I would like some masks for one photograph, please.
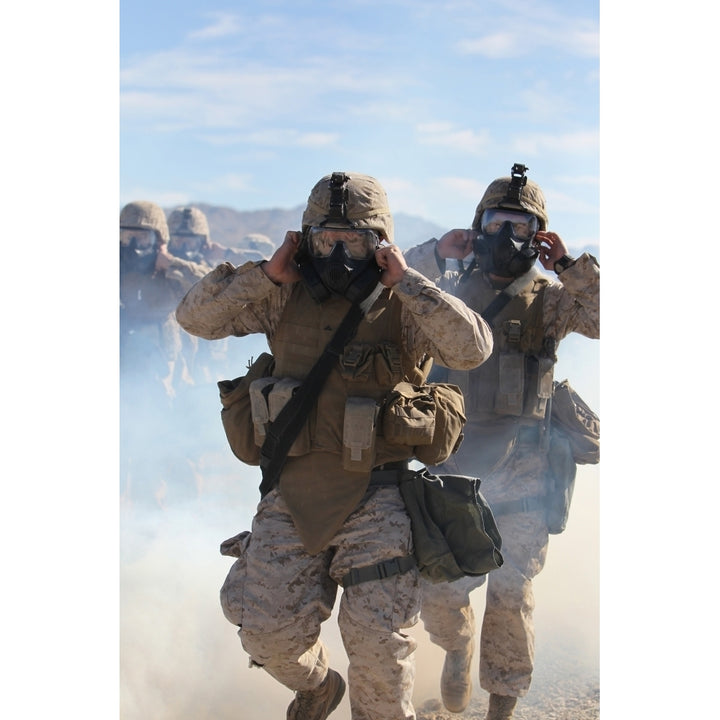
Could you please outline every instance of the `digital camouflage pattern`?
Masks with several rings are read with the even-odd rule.
[[[177,319],[187,332],[208,339],[218,339],[230,336],[243,336],[253,333],[265,333],[272,352],[274,337],[286,303],[292,291],[293,284],[275,285],[255,261],[236,268],[230,263],[221,264],[194,286],[181,301],[176,312]],[[439,363],[458,368],[472,368],[484,360],[492,345],[490,329],[465,304],[443,291],[420,273],[408,268],[402,281],[393,287],[392,291],[403,305],[401,316],[401,343],[418,356],[426,353],[434,357]]]
[[[533,599],[532,580],[541,570],[545,562],[549,535],[544,510],[495,516],[502,539],[503,566],[489,574],[485,609],[480,642],[480,686],[488,692],[517,697],[523,697],[530,687],[534,654]],[[518,438],[518,418],[505,416],[484,417],[482,422],[468,411],[468,422],[464,429],[465,439],[458,452],[432,472],[457,473],[482,477],[482,491],[491,508],[496,503],[543,495],[548,491],[549,461],[537,442],[523,443]],[[590,338],[599,338],[599,265],[592,255],[584,252],[574,264],[543,286],[543,300],[540,321],[542,334],[560,340],[573,331]],[[465,578],[454,582],[436,585],[423,584],[424,599],[421,616],[433,642],[446,649],[456,649],[457,643],[474,633],[474,621],[468,593],[483,583],[483,579]],[[451,293],[458,292],[459,273],[452,270],[441,275],[434,252],[437,240],[433,239],[407,251],[405,255],[408,264],[436,281],[439,286]],[[486,275],[476,268],[467,282],[490,291],[492,287]],[[491,185],[486,194],[493,203],[492,192],[506,191]],[[531,421],[522,417],[523,425],[532,427]],[[471,304],[474,310],[480,312],[485,308]],[[488,296],[485,291],[475,294]]]
[[[221,590],[221,604],[228,621],[240,627],[239,636],[252,661],[263,668],[284,685],[296,691],[316,688],[323,680],[329,667],[326,647],[319,637],[322,622],[330,616],[342,578],[354,567],[362,567],[412,553],[410,524],[397,488],[371,490],[361,508],[349,516],[327,551],[310,556],[298,540],[290,512],[276,489],[261,500],[251,530],[225,542],[221,551],[237,558]],[[403,574],[351,586],[341,593],[338,620],[349,661],[348,684],[353,720],[377,718],[415,718],[411,700],[414,677],[414,640],[400,631],[417,623],[420,604],[418,572],[414,569]]]
[[[328,654],[319,638],[321,623],[330,616],[341,579],[351,569],[372,566],[384,560],[406,556],[413,551],[409,516],[396,486],[371,491],[349,508],[338,528],[311,555],[302,539],[286,498],[274,489],[260,502],[250,533],[229,543],[241,555],[227,577],[221,598],[227,619],[240,627],[240,639],[253,661],[293,691],[316,689],[327,674]],[[367,720],[380,717],[415,718],[412,700],[415,642],[400,631],[416,623],[420,603],[418,574],[415,568],[402,574],[352,585],[342,592],[337,619],[349,660],[348,688],[353,720]],[[279,330],[296,283],[276,285],[256,262],[236,268],[230,263],[221,264],[192,288],[178,305],[176,316],[184,330],[209,340],[263,332],[279,366],[286,362]],[[412,269],[407,269],[402,279],[388,293],[398,311],[389,330],[405,357],[424,359],[426,353],[455,368],[473,368],[487,357],[493,347],[489,327],[467,306]],[[314,451],[289,461],[285,468],[310,467],[315,456],[331,464],[313,480],[315,490],[303,499],[306,506],[320,505],[336,495],[336,486],[346,481],[350,473],[342,471],[342,454]],[[381,322],[373,305],[364,319],[364,323]],[[353,472],[367,486],[370,472]],[[328,320],[330,316],[320,304],[316,311]],[[318,356],[323,347],[317,346],[312,357]],[[285,469],[279,483],[282,490],[286,473]]]

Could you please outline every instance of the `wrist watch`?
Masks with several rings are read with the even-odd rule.
[[[557,260],[554,264],[554,270],[558,275],[577,261],[573,258],[567,254],[565,254]]]

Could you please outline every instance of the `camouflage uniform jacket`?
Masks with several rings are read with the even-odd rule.
[[[179,305],[176,314],[180,325],[189,332],[208,339],[262,332],[276,357],[276,368],[284,368],[280,375],[302,380],[325,344],[314,339],[301,343],[303,354],[313,347],[313,357],[293,357],[293,348],[300,349],[292,339],[300,332],[311,334],[331,330],[342,317],[335,298],[320,306],[308,298],[297,283],[277,285],[268,278],[259,263],[249,262],[236,269],[229,262],[219,266],[193,287]],[[428,354],[457,369],[469,369],[483,362],[492,351],[492,337],[488,325],[464,304],[412,269],[408,269],[400,283],[382,293],[359,327],[357,337],[372,337],[394,341],[408,360],[406,368],[421,365]],[[351,470],[345,466],[333,443],[318,432],[304,453],[288,458],[280,479],[280,488],[308,551],[317,552],[330,540],[361,499],[369,482],[371,465],[362,470]],[[337,402],[344,408],[344,399],[338,399],[345,383],[338,379],[347,369],[343,355],[320,394],[317,405],[334,417]],[[359,395],[377,398],[371,382],[353,378],[351,385],[363,388]],[[299,312],[303,318],[316,314],[308,323],[291,320]],[[409,458],[405,445],[401,455],[389,459]],[[376,464],[388,461],[380,455]],[[373,334],[371,327],[384,326]]]
[[[599,339],[599,265],[595,257],[588,253],[583,253],[574,264],[558,276],[559,282],[551,280],[546,290],[543,303],[542,318],[545,334],[554,337],[558,342],[573,331],[592,339]],[[451,293],[456,295],[460,274],[456,271],[441,272],[434,254],[436,240],[432,239],[405,252],[405,257],[408,264],[436,282],[438,286]],[[476,269],[470,281],[483,282],[491,287],[488,276]],[[485,308],[473,308],[480,313]]]
[[[466,396],[466,409],[470,420],[490,422],[502,415],[510,423],[510,416],[523,417],[523,424],[543,418],[545,402],[542,398],[548,391],[543,390],[533,398],[534,387],[551,381],[556,348],[561,339],[573,331],[590,338],[599,338],[599,268],[596,258],[584,252],[573,266],[568,268],[555,280],[533,268],[527,275],[527,285],[490,321],[493,325],[494,347],[490,361],[468,373],[450,372],[448,380],[461,386]],[[438,285],[460,298],[478,313],[482,313],[501,291],[493,285],[488,275],[477,269],[461,281],[461,273],[455,271],[441,272],[435,254],[436,240],[433,239],[405,252],[407,263],[429,277],[436,278]],[[504,384],[498,368],[500,354],[518,349],[535,363],[526,362],[526,395],[522,409],[504,406],[499,389]],[[514,322],[519,333],[509,342],[509,322]]]
[[[187,332],[209,340],[264,332],[272,351],[274,337],[284,308],[292,290],[293,284],[275,285],[260,268],[261,262],[249,262],[236,268],[230,263],[221,264],[192,287],[179,304],[176,313],[179,323]],[[408,268],[402,281],[391,290],[403,304],[401,343],[418,355],[426,353],[448,367],[470,369],[482,363],[492,351],[492,338],[490,328],[477,314],[416,271]]]

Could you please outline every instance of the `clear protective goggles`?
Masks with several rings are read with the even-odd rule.
[[[315,257],[325,257],[329,256],[337,242],[342,242],[348,255],[354,259],[367,259],[373,255],[381,240],[380,234],[370,228],[357,229],[313,226],[309,229],[308,240],[309,251]]]
[[[150,229],[124,228],[120,228],[120,247],[132,247],[140,251],[147,251],[154,247],[156,240],[156,234],[154,230]]]
[[[189,251],[198,251],[205,245],[206,239],[206,235],[195,234],[191,233],[179,233],[171,235],[171,244]]]
[[[493,234],[497,233],[505,222],[511,222],[514,236],[518,239],[525,240],[532,240],[539,228],[538,218],[531,213],[499,209],[486,209],[483,213],[481,220],[481,231],[485,234]]]

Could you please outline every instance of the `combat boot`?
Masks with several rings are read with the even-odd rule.
[[[517,702],[517,697],[507,696],[492,693],[489,697],[489,708],[485,720],[511,720],[515,706]]]
[[[473,651],[473,644],[471,640],[465,647],[459,650],[447,651],[441,675],[441,695],[446,709],[454,713],[461,713],[467,708],[472,692],[472,686],[470,670]]]
[[[340,702],[344,694],[346,685],[342,677],[335,670],[329,669],[325,679],[316,689],[304,691],[298,691],[295,698],[289,706],[287,712],[287,720],[325,720],[337,706]]]

